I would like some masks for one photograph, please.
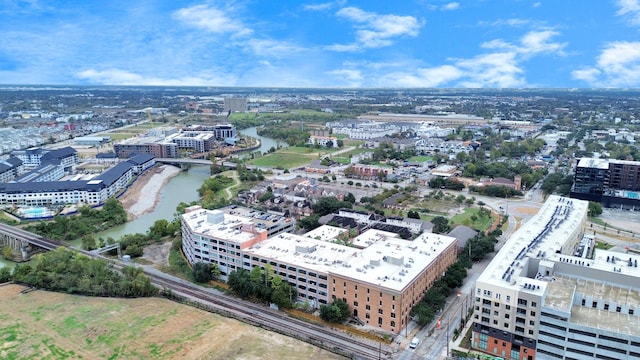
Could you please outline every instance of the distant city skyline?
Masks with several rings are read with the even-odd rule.
[[[77,1],[0,0],[0,84],[211,86],[276,87],[473,88],[588,88],[593,87],[640,88],[640,0],[608,0],[590,1],[548,0],[534,1],[500,0],[452,1],[437,0],[371,1],[360,0],[312,1],[165,1]]]

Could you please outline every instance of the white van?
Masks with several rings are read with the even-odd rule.
[[[411,349],[415,349],[418,345],[420,341],[418,337],[414,337],[409,345],[409,346]]]

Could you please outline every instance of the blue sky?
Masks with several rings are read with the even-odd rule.
[[[134,0],[84,1],[0,0],[0,84],[176,85],[205,86],[426,88],[433,87],[478,88],[561,88],[608,87],[621,88],[640,87],[640,0],[457,0],[330,0],[246,0],[224,1]]]

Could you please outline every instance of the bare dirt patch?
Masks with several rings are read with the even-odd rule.
[[[322,360],[343,358],[306,343],[236,321],[159,298],[123,299],[86,297],[41,291],[35,291],[21,295],[22,285],[0,286],[0,358],[5,359],[152,359],[309,359]]]
[[[146,246],[143,250],[143,258],[147,259],[153,263],[157,266],[169,266],[169,255],[172,244],[171,242],[167,242],[162,244],[155,244]]]

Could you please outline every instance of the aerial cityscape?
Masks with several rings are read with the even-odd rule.
[[[375,2],[343,0],[303,3],[291,1],[106,2],[5,1],[0,12],[0,291],[0,359],[474,359],[493,360],[578,359],[640,359],[640,150],[640,45],[636,35],[640,22],[640,0],[610,0],[577,4],[567,1],[429,1]]]

